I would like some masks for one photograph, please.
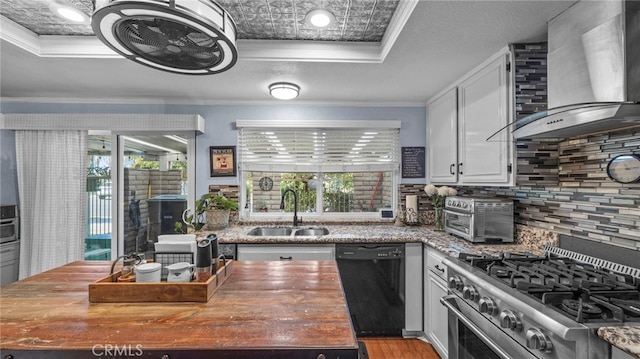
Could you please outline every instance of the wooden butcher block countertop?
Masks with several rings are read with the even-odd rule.
[[[207,303],[90,303],[88,299],[88,284],[109,274],[110,262],[74,262],[3,287],[0,294],[0,357],[75,358],[102,357],[205,358],[252,358],[357,359],[357,341],[350,319],[335,261],[265,261],[261,262],[236,262],[232,274]]]

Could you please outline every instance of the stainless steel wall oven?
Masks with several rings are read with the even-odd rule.
[[[18,209],[16,205],[6,205],[0,206],[0,243],[4,243],[13,242],[19,239],[19,226]]]
[[[19,274],[19,257],[20,247],[19,222],[18,205],[2,205],[0,208],[0,285],[5,285],[18,280]]]

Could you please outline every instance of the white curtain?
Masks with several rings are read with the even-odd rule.
[[[20,199],[21,224],[20,233],[21,241],[19,279],[28,277],[61,265],[84,258],[84,249],[86,201],[87,137],[87,131],[44,131],[16,130],[16,158],[18,173],[18,187]]]

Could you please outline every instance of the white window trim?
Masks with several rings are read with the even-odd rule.
[[[316,128],[339,129],[355,128],[372,129],[376,128],[389,129],[401,129],[401,121],[397,120],[370,121],[364,120],[255,120],[237,119],[235,128],[292,128]],[[269,221],[287,222],[292,220],[292,213],[286,212],[253,212],[245,208],[247,203],[246,190],[245,169],[238,167],[240,220]],[[299,212],[297,216],[304,226],[304,219],[315,221],[321,220],[340,221],[350,221],[366,219],[380,219],[380,212],[317,212]],[[392,202],[391,209],[398,208],[398,196],[400,180],[400,168],[399,163],[393,171],[388,171],[392,173]],[[367,168],[367,172],[377,170],[374,168]],[[240,143],[240,131],[238,131],[238,143]],[[273,171],[265,165],[265,171]],[[287,172],[295,172],[288,169]],[[325,169],[325,172],[332,172]]]

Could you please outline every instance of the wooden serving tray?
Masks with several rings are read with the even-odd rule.
[[[212,276],[205,282],[113,282],[111,274],[95,282],[89,284],[89,301],[93,303],[115,303],[138,302],[207,302],[233,271],[234,264],[234,260],[220,260],[216,274]]]

